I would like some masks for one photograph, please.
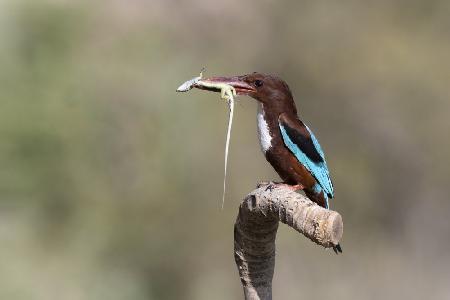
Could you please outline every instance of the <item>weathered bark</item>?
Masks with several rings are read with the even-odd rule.
[[[283,187],[270,188],[265,184],[260,184],[257,189],[250,193],[241,203],[234,230],[235,259],[243,287],[246,300],[263,300],[272,299],[272,283],[275,261],[275,241],[279,220],[306,236],[314,242],[327,248],[337,245],[343,234],[343,222],[339,213],[322,208],[304,196]]]

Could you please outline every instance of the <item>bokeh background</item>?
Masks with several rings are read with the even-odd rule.
[[[445,0],[355,1],[169,1],[165,0],[93,1],[26,1],[0,0],[0,299],[243,299],[233,256],[233,226],[239,202],[260,180],[279,179],[260,152],[256,132],[256,104],[251,98],[241,98],[236,110],[231,145],[228,192],[224,210],[220,211],[227,109],[217,94],[194,90],[187,94],[174,93],[177,86],[207,66],[206,75],[235,75],[257,71],[278,74],[290,84],[302,118],[315,131],[325,151],[337,194],[331,205],[344,217],[343,255],[338,256],[314,244],[282,225],[277,240],[277,256],[273,299],[450,299],[450,88],[450,2]]]

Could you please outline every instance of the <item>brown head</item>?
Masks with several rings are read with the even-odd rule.
[[[247,75],[224,77],[213,77],[201,80],[205,82],[220,83],[229,84],[235,88],[238,95],[247,95],[253,98],[263,104],[264,108],[278,114],[284,112],[292,112],[296,114],[296,109],[292,94],[288,85],[279,77],[272,75],[255,72]]]

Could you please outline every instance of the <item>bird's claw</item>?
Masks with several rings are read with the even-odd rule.
[[[269,190],[271,191],[276,188],[283,187],[292,191],[304,190],[304,186],[300,184],[292,185],[281,182],[282,183],[274,182],[270,182],[267,186],[265,191]]]
[[[271,192],[278,186],[273,182],[268,182],[270,183],[266,186],[265,191],[269,191]]]

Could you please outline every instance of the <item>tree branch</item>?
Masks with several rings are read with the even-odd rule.
[[[286,224],[307,237],[317,244],[327,248],[337,245],[343,234],[343,222],[339,213],[322,208],[304,196],[283,187],[269,188],[266,184],[259,184],[257,189],[251,192],[242,202],[240,206],[234,229],[235,260],[244,290],[245,300],[263,300],[272,299],[272,283],[275,261],[275,240],[279,221]]]

